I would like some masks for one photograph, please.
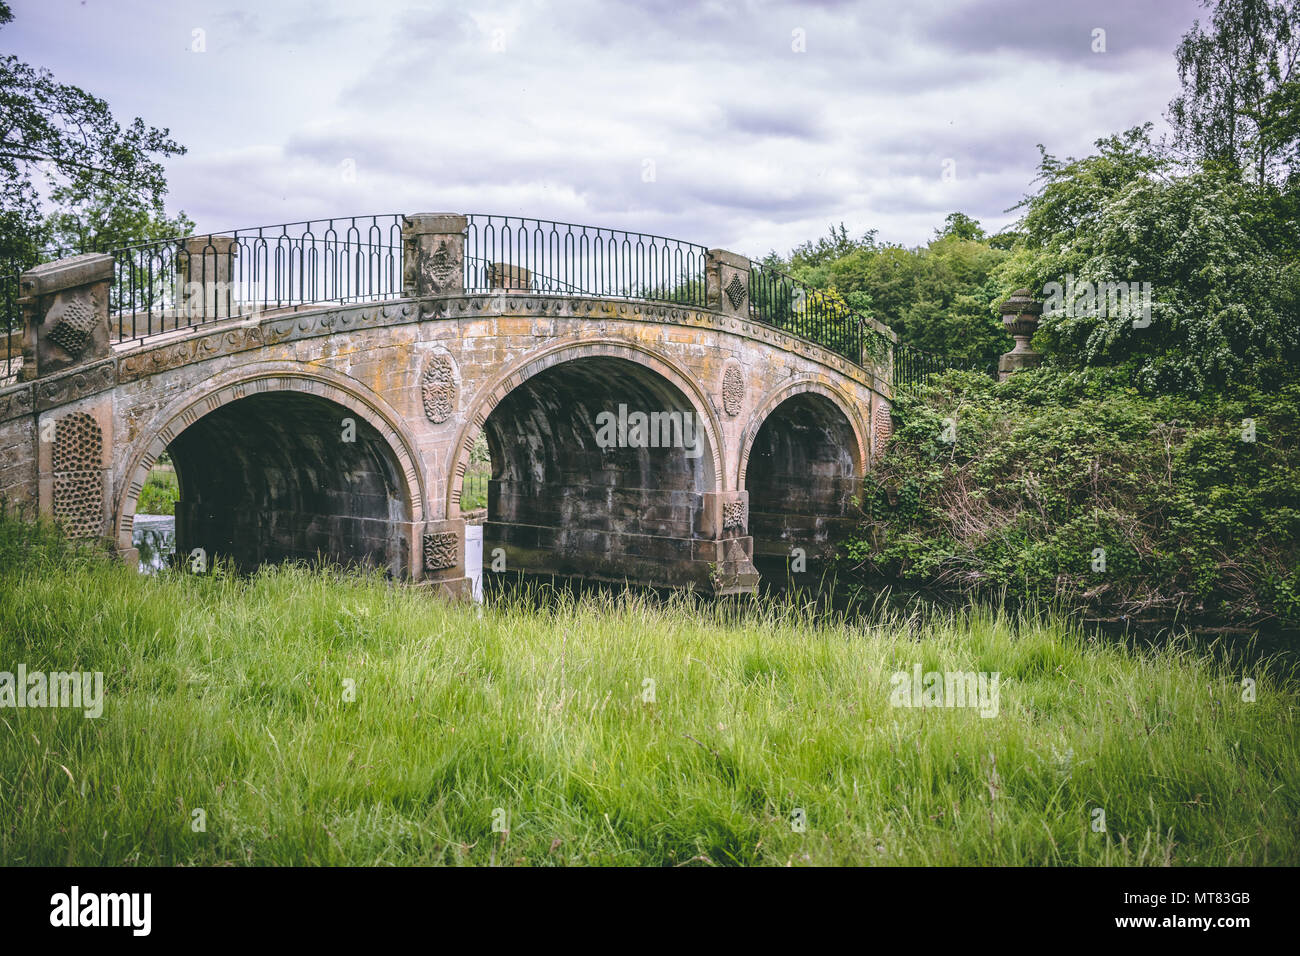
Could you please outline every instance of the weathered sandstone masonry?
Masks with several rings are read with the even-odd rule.
[[[244,564],[316,556],[371,564],[459,595],[465,592],[465,521],[458,502],[475,437],[485,434],[493,461],[483,555],[503,554],[507,570],[704,589],[716,593],[753,590],[758,580],[754,557],[820,553],[850,518],[851,499],[890,429],[888,368],[862,367],[817,344],[750,319],[748,259],[711,249],[704,269],[707,306],[539,293],[528,269],[502,262],[465,263],[464,215],[422,214],[405,217],[400,299],[252,312],[215,296],[238,252],[209,239],[190,251],[214,264],[179,329],[130,342],[131,318],[109,317],[110,256],[80,257],[39,267],[21,278],[26,335],[21,378],[0,389],[0,493],[10,505],[57,516],[78,536],[111,538],[124,559],[133,561],[132,527],[138,499],[152,463],[169,450],[179,476],[178,549],[201,548]],[[699,444],[597,442],[597,417],[622,406],[667,421],[688,416]],[[489,293],[465,291],[468,269],[484,269]]]

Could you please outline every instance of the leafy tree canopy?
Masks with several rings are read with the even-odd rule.
[[[123,242],[136,237],[113,232],[113,228],[133,228],[144,219],[165,219],[163,201],[167,188],[161,158],[184,153],[185,149],[169,137],[169,131],[148,126],[139,117],[124,126],[115,119],[105,101],[77,87],[58,83],[49,71],[22,63],[15,55],[0,56],[0,257],[28,264],[38,260],[39,250],[53,235],[61,241],[74,234],[95,242]],[[42,187],[47,198],[65,207],[51,223],[43,222],[40,213]],[[13,20],[8,5],[0,1],[0,25]]]

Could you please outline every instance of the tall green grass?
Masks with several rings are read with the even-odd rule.
[[[280,566],[243,579],[223,571],[144,577],[66,545],[46,529],[0,519],[0,670],[99,670],[105,674],[105,708],[97,721],[70,710],[0,710],[0,862],[7,864],[1296,864],[1300,781],[1296,688],[1290,671],[1242,662],[1184,641],[1133,649],[1089,637],[1059,617],[974,608],[925,620],[881,609],[852,623],[815,613],[795,600],[743,606],[630,595],[510,599],[480,610],[371,577]],[[889,675],[919,662],[925,669],[1001,672],[1000,716],[986,720],[973,710],[891,708]],[[1257,679],[1255,703],[1242,701],[1242,676]],[[1093,831],[1097,808],[1105,811],[1105,832]],[[206,830],[194,831],[195,809],[206,814]]]

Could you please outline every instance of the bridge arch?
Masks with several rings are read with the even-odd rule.
[[[172,446],[184,503],[189,486],[217,496],[219,505],[236,506],[236,495],[251,491],[234,483],[222,494],[213,474],[223,462],[243,467],[228,479],[246,482],[255,478],[263,493],[284,503],[335,507],[310,514],[308,528],[283,528],[283,546],[269,549],[266,558],[307,556],[313,546],[334,537],[348,540],[347,555],[359,554],[399,575],[412,572],[416,530],[426,515],[422,474],[414,444],[401,426],[401,417],[381,398],[350,377],[324,369],[305,370],[294,363],[261,363],[215,379],[164,409],[145,428],[129,454],[116,509],[118,548],[129,549],[138,500],[152,465]],[[178,549],[189,550],[182,525],[188,519],[177,513]],[[240,455],[241,442],[257,447],[258,456]],[[255,552],[244,550],[235,559],[246,564]],[[204,441],[221,460],[208,455]],[[258,471],[249,464],[256,456]]]
[[[853,525],[851,504],[869,465],[868,433],[855,402],[834,387],[807,378],[787,385],[770,394],[756,411],[742,439],[736,482],[749,493],[749,532],[753,538],[755,561],[788,558],[795,547],[802,548],[811,559],[826,551],[834,532],[846,530]],[[753,480],[749,477],[750,461],[762,461],[762,469]]]
[[[726,479],[723,463],[719,424],[714,410],[697,379],[668,357],[638,342],[605,341],[561,343],[529,354],[482,388],[458,437],[456,456],[449,471],[446,492],[446,513],[449,518],[459,517],[463,478],[474,442],[492,413],[514,390],[547,369],[576,360],[598,358],[616,358],[643,366],[663,379],[688,400],[697,419],[703,425],[706,447],[703,453],[709,467],[710,491],[720,492],[724,490]]]
[[[716,517],[725,476],[714,414],[690,377],[669,361],[638,344],[605,341],[562,344],[533,355],[484,389],[462,431],[459,456],[449,480],[448,509],[454,516],[471,445],[481,430],[493,458],[484,535],[484,549],[504,551],[507,571],[665,585],[704,584],[720,564]],[[727,567],[747,565],[748,557],[731,555]]]

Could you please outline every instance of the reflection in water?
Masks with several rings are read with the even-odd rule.
[[[168,565],[175,550],[175,516],[162,515],[136,514],[133,526],[133,546],[139,550],[139,571],[146,573],[152,573]]]

